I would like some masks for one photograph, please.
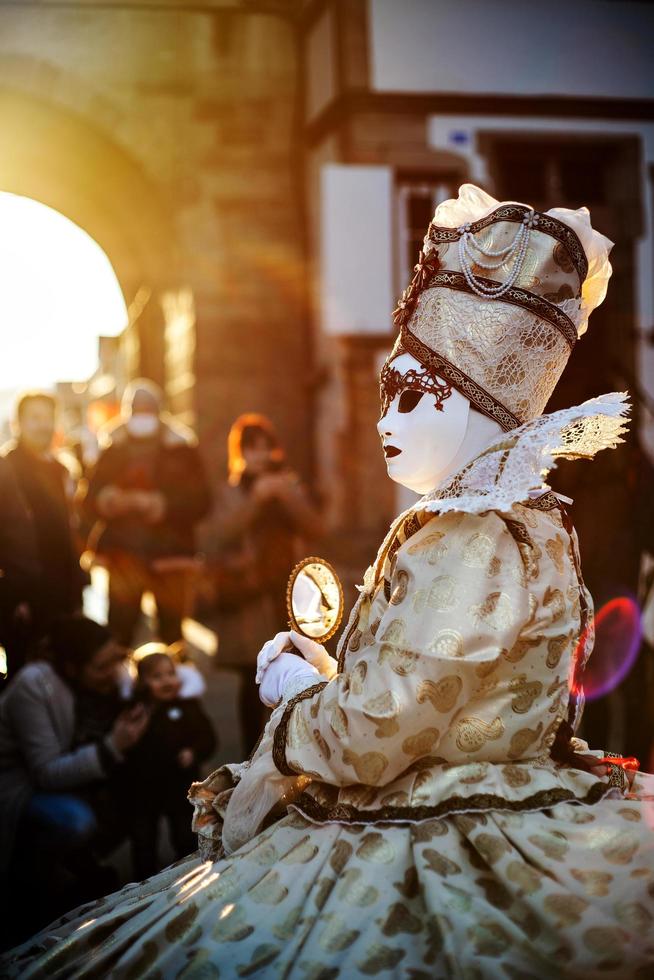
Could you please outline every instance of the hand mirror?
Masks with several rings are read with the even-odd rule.
[[[339,578],[330,563],[323,559],[315,557],[309,557],[300,562],[293,570],[290,576],[287,589],[287,606],[290,628],[322,644],[335,634],[339,627],[343,616],[343,591]]]

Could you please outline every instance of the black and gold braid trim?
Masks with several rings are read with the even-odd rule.
[[[588,271],[588,259],[578,236],[568,225],[551,216],[541,212],[534,212],[538,218],[538,224],[534,231],[542,232],[562,243],[568,251],[573,262],[581,284],[585,281]],[[525,217],[529,217],[531,209],[525,206],[505,203],[485,217],[469,224],[469,230],[474,234],[488,226],[500,221],[509,221],[521,224]],[[431,223],[428,232],[428,238],[436,244],[457,241],[461,236],[458,228],[450,228],[436,225]]]
[[[579,797],[569,790],[563,789],[542,790],[522,800],[508,800],[496,794],[474,794],[469,797],[453,796],[433,806],[425,805],[414,807],[383,807],[373,810],[363,810],[349,804],[336,804],[332,806],[323,806],[308,793],[302,793],[292,805],[310,819],[317,822],[362,823],[375,823],[405,821],[410,823],[450,816],[462,813],[492,811],[517,812],[548,809],[562,802],[571,802],[583,804],[595,804],[605,797],[612,788],[607,783],[599,782],[592,785],[585,797]]]
[[[523,422],[511,412],[491,394],[441,354],[435,352],[412,333],[407,326],[403,326],[401,335],[403,348],[426,366],[432,369],[456,388],[483,414],[500,424],[504,431],[510,431],[521,426]]]
[[[628,785],[628,779],[624,768],[620,765],[611,763],[608,766],[609,771],[608,776],[608,785],[612,787],[616,787],[624,792]]]
[[[548,512],[554,509],[562,510],[563,504],[553,491],[548,491],[537,498],[525,502],[525,505],[531,509]]]
[[[389,575],[392,575],[393,561],[400,548],[417,533],[429,521],[436,517],[436,514],[423,511],[414,511],[405,519],[397,530],[383,562],[384,570],[388,564]],[[386,601],[390,601],[392,592],[391,579],[384,573],[384,594]]]
[[[294,708],[299,702],[311,698],[322,690],[328,682],[322,681],[300,692],[289,700],[275,731],[273,738],[272,758],[276,767],[282,775],[291,776],[299,775],[296,771],[289,767],[286,760],[286,750],[287,732],[291,714]]]
[[[360,621],[360,615],[358,611],[349,628],[346,636],[341,646],[338,658],[338,673],[342,672],[344,668],[345,657],[346,657],[349,647],[350,640],[357,629]]]
[[[580,622],[577,640],[577,648],[580,646],[580,642],[588,633],[588,626],[592,616],[592,611],[589,607],[586,597],[585,586],[582,574],[579,555],[572,542],[574,527],[568,511],[562,506],[561,514],[564,527],[571,541],[570,551],[578,584],[580,607]],[[586,663],[582,660],[581,651],[577,649],[577,654],[572,666],[572,680],[568,705],[568,716],[567,720],[570,734],[574,734],[579,718],[579,705],[583,706],[584,697],[582,681]]]
[[[576,329],[571,319],[554,304],[532,292],[513,286],[494,301],[510,304],[524,309],[553,325],[563,337],[572,352],[578,338]],[[468,283],[463,273],[453,270],[440,270],[427,279],[422,290],[441,287],[476,295]],[[480,284],[490,287],[497,287],[498,281],[486,277],[476,276]]]
[[[507,528],[517,544],[523,544],[533,550],[534,544],[530,535],[525,525],[520,521],[507,518],[503,518]]]

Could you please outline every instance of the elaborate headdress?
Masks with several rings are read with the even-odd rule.
[[[592,229],[588,210],[553,209],[542,214],[521,203],[499,202],[471,183],[461,186],[458,199],[439,204],[425,238],[412,281],[393,315],[400,332],[394,354],[404,349],[464,394],[474,406],[508,431],[541,414],[579,337],[586,331],[589,313],[603,301],[611,271],[608,255],[613,243]]]
[[[578,338],[587,330],[589,314],[603,301],[612,269],[608,257],[612,242],[592,228],[588,210],[553,209],[543,214],[521,203],[499,202],[472,184],[461,186],[458,199],[440,203],[430,225],[411,281],[393,315],[400,332],[389,359],[408,351],[432,373],[460,391],[476,409],[499,423],[507,433],[467,466],[448,484],[422,499],[418,507],[480,511],[493,507],[509,507],[539,486],[557,457],[587,458],[622,441],[628,408],[626,393],[611,393],[547,416],[541,414],[554,389]]]

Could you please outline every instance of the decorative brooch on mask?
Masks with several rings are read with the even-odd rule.
[[[443,411],[443,403],[452,394],[452,386],[442,381],[428,369],[424,367],[418,370],[412,368],[403,374],[386,362],[383,367],[380,376],[380,397],[382,405],[382,418],[386,413],[391,403],[398,394],[405,390],[411,390],[432,395],[435,399],[435,408],[439,411]]]
[[[438,252],[431,245],[431,251],[421,250],[419,254],[417,263],[414,267],[414,275],[410,284],[404,291],[393,314],[393,321],[396,327],[401,328],[408,322],[415,308],[420,294],[426,287],[430,279],[439,269],[441,265]]]

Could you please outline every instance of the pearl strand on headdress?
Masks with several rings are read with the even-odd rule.
[[[468,237],[473,246],[480,252],[488,257],[495,257],[504,255],[515,247],[515,243],[520,237],[524,230],[524,220],[519,226],[513,240],[508,245],[496,250],[487,249],[479,243],[476,237],[470,230],[470,223],[462,226],[468,233]]]
[[[470,261],[480,267],[487,269],[496,269],[505,264],[522,241],[524,225],[521,225],[518,233],[497,262],[491,263],[487,263],[478,258],[473,254],[467,239],[463,238],[465,252]],[[480,249],[483,255],[488,255],[484,251]]]
[[[459,256],[465,278],[469,286],[477,295],[496,298],[507,292],[516,282],[521,271],[530,235],[523,236],[514,259],[512,269],[504,283],[499,283],[494,286],[488,286],[477,279],[473,271],[469,260],[460,241],[459,250]]]
[[[538,218],[532,209],[524,218],[511,243],[500,250],[490,250],[480,245],[470,229],[470,223],[459,227],[460,237],[458,243],[458,251],[460,263],[465,279],[472,291],[483,298],[498,298],[511,289],[519,277],[524,261],[532,228],[538,224]],[[472,269],[471,262],[482,268],[497,269],[514,255],[512,268],[505,282],[492,286],[488,286],[477,279]],[[475,258],[471,251],[471,245],[484,256],[491,257],[503,256],[497,264],[485,263]]]

